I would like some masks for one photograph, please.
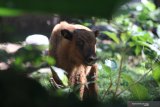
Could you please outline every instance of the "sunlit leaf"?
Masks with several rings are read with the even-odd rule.
[[[150,34],[149,32],[144,31],[142,32],[135,33],[133,37],[132,36],[132,40],[136,41],[134,42],[139,41],[146,42],[153,43],[153,39]]]
[[[140,41],[137,40],[136,43],[137,45],[149,47],[150,45],[150,44],[146,42]]]
[[[63,69],[52,66],[51,67],[55,72],[63,84],[63,85],[68,86],[68,79],[66,75],[66,73]]]
[[[129,46],[132,47],[136,45],[135,42],[129,42]]]
[[[131,30],[130,31],[134,32],[132,33],[137,32],[142,32],[142,28],[141,27],[134,24],[131,26]]]
[[[111,74],[111,68],[105,65],[106,64],[101,64],[104,71],[108,73],[109,74]]]
[[[109,37],[115,41],[113,42],[117,42],[115,43],[119,44],[119,39],[116,34],[116,33],[105,31],[103,32],[101,32],[107,35]]]
[[[146,8],[147,8],[151,11],[155,10],[156,8],[156,7],[151,1],[147,0],[142,0],[142,2]]]
[[[139,21],[143,21],[148,19],[149,17],[149,10],[147,8],[143,8],[143,11],[142,9],[141,14],[140,12],[138,16],[137,16]]]
[[[129,36],[125,33],[121,33],[120,37],[123,43],[125,43],[129,40]]]
[[[118,67],[116,62],[113,60],[107,60],[109,59],[105,60],[105,65],[113,70],[117,69],[117,67]]]
[[[149,45],[149,48],[155,52],[158,54],[156,55],[160,55],[160,49],[153,45]]]
[[[139,55],[141,51],[141,47],[140,46],[136,46],[135,53],[137,55]]]

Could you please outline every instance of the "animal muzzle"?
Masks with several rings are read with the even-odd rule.
[[[92,56],[94,55],[87,57],[85,60],[85,64],[89,66],[93,65],[94,64],[95,64],[98,59],[97,56]]]

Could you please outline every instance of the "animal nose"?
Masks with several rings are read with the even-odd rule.
[[[96,61],[98,58],[95,56],[91,56],[87,58],[88,63],[89,62]]]

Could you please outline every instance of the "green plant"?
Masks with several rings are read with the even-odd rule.
[[[98,52],[99,56],[103,59],[100,65],[99,69],[100,73],[99,78],[100,78],[99,82],[100,86],[100,95],[102,100],[109,99],[117,99],[121,96],[123,99],[134,100],[153,100],[156,96],[156,94],[149,91],[150,90],[157,92],[157,90],[155,87],[159,87],[159,81],[160,76],[158,72],[160,71],[159,64],[159,60],[160,50],[158,41],[159,39],[159,24],[160,26],[159,20],[157,14],[153,14],[160,10],[156,9],[153,3],[149,1],[145,1],[147,2],[143,2],[130,5],[126,5],[124,6],[129,12],[122,15],[116,16],[111,20],[107,21],[99,20],[98,19],[95,25],[108,26],[111,28],[105,31],[101,31],[101,34],[104,34],[112,40],[103,40],[99,42],[104,44],[100,44],[98,45],[100,48]],[[152,87],[148,84],[152,81],[156,86]],[[151,81],[150,82],[146,83],[147,81]]]

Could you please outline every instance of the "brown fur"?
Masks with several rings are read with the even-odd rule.
[[[97,66],[96,64],[92,64],[89,66],[85,64],[84,63],[85,59],[86,61],[85,57],[83,57],[87,52],[92,54],[95,55],[95,45],[96,41],[94,33],[88,28],[84,26],[80,25],[73,24],[69,24],[66,22],[61,22],[61,23],[56,25],[53,30],[50,39],[50,46],[49,55],[54,57],[56,60],[56,66],[63,69],[68,73],[69,83],[71,86],[75,86],[80,85],[79,93],[82,100],[86,98],[90,98],[95,99],[97,98],[97,86],[96,82],[97,72]],[[82,30],[78,30],[77,33],[73,33],[72,41],[68,40],[62,36],[61,31],[61,30],[66,29],[69,30],[67,31],[73,32],[78,29],[84,29]],[[85,45],[84,44],[83,50],[77,49],[77,44],[76,46],[78,40],[83,40]],[[91,83],[90,83],[87,85],[88,82],[93,82]],[[82,54],[80,54],[80,51],[82,51]]]

